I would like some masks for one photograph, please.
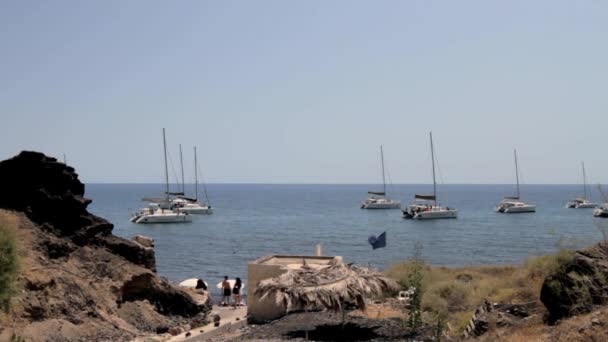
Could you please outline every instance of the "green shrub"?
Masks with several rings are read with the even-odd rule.
[[[575,252],[568,250],[562,250],[555,254],[536,257],[526,261],[525,266],[526,269],[530,278],[543,278],[547,276],[564,270],[568,264],[572,261]]]
[[[15,284],[18,273],[18,260],[16,240],[14,224],[5,218],[0,216],[0,309],[5,311],[9,310],[11,298],[15,295]]]
[[[21,336],[13,334],[12,336],[11,334],[11,337],[10,342],[25,342],[26,340]]]
[[[412,331],[417,331],[422,325],[422,302],[424,290],[424,262],[422,259],[422,243],[416,243],[414,249],[414,254],[410,262],[410,270],[405,281],[407,287],[413,287],[416,289],[410,299],[409,307],[408,324]]]
[[[467,309],[468,303],[468,299],[471,292],[471,288],[463,284],[457,283],[452,283],[440,288],[439,296],[445,299],[447,303],[449,310],[454,311],[462,311]]]

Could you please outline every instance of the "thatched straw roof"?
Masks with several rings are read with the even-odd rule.
[[[305,265],[298,269],[289,271],[277,277],[263,280],[257,286],[254,293],[262,298],[274,298],[277,305],[284,305],[287,310],[298,310],[316,308],[324,308],[336,311],[342,310],[345,303],[355,304],[363,310],[366,306],[365,299],[400,290],[398,284],[393,280],[380,273],[366,268],[340,263],[322,268],[315,268]]]

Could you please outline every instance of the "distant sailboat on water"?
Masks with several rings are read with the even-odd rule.
[[[604,193],[602,189],[601,185],[598,184],[598,189],[602,197],[604,204],[598,208],[594,209],[593,214],[594,217],[598,217],[607,218],[608,216],[608,198]]]
[[[210,205],[206,190],[205,193],[207,199],[207,203],[201,204],[198,199],[198,173],[197,150],[196,145],[194,148],[194,161],[195,183],[194,182],[195,189],[195,198],[190,198],[185,196],[185,186],[184,182],[183,161],[181,157],[181,144],[180,147],[180,156],[182,175],[182,194],[177,196],[176,198],[172,199],[172,203],[178,208],[182,211],[192,214],[212,214],[213,210]]]
[[[361,204],[361,209],[400,209],[401,207],[400,201],[391,199],[387,196],[386,191],[386,184],[385,173],[384,160],[383,149],[382,145],[380,146],[381,158],[382,172],[383,188],[383,192],[367,192],[370,196],[366,201]]]
[[[495,211],[501,213],[516,213],[535,212],[536,210],[536,205],[527,204],[520,200],[519,174],[518,167],[517,151],[514,149],[515,170],[516,176],[516,196],[506,197],[497,205]]]
[[[587,191],[586,174],[584,162],[581,162],[582,167],[583,179],[583,195],[570,200],[567,204],[567,208],[575,208],[579,209],[585,208],[589,209],[590,208],[597,208],[598,204],[590,201],[587,196]]]
[[[165,179],[165,199],[144,199],[144,201],[150,202],[149,206],[134,214],[130,220],[131,222],[140,224],[159,223],[180,223],[191,222],[191,218],[189,214],[180,210],[179,208],[175,209],[171,201],[170,195],[176,194],[169,191],[167,156],[165,130],[163,127],[163,145],[164,157]]]
[[[429,133],[430,139],[430,143],[432,162],[433,188],[433,195],[420,195],[416,194],[415,197],[416,203],[409,205],[406,209],[402,211],[402,217],[408,219],[426,220],[431,219],[438,219],[457,218],[458,212],[456,209],[447,207],[442,207],[438,205],[437,198],[435,166],[434,147],[433,143],[432,132]],[[432,200],[432,204],[427,203]]]

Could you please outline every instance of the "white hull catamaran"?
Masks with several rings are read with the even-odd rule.
[[[435,162],[433,140],[431,131],[430,136],[430,140],[433,176],[433,195],[420,195],[416,194],[415,197],[416,203],[409,205],[406,209],[402,211],[402,217],[408,219],[413,219],[420,220],[457,218],[458,212],[456,209],[447,207],[441,207],[437,202],[436,180],[435,171]],[[426,204],[429,202],[418,202],[420,201],[432,201],[432,204]]]
[[[391,199],[386,195],[386,188],[385,171],[384,164],[383,149],[382,144],[380,147],[381,157],[383,188],[383,192],[367,192],[370,196],[366,201],[361,204],[361,209],[400,209],[401,205],[400,201]]]
[[[517,195],[512,197],[505,197],[496,207],[495,211],[501,213],[518,213],[535,212],[537,206],[525,203],[520,200],[519,178],[518,169],[518,163],[516,150],[514,150],[515,168],[516,173]]]
[[[152,202],[149,207],[145,208],[134,214],[130,220],[131,222],[140,224],[163,223],[182,223],[191,222],[191,218],[189,214],[180,210],[179,208],[174,209],[174,207],[171,203],[169,188],[168,173],[167,158],[166,143],[165,130],[163,127],[163,145],[164,153],[165,175],[165,198],[160,200],[143,199]]]
[[[585,169],[584,162],[581,162],[582,166],[583,178],[583,185],[584,195],[574,198],[569,201],[566,206],[568,208],[586,209],[591,208],[597,208],[598,204],[590,201],[587,196],[587,192],[586,175]]]
[[[593,216],[596,217],[608,218],[608,198],[604,193],[601,186],[602,185],[598,185],[598,189],[603,199],[604,203],[603,205],[593,210]]]
[[[608,217],[608,203],[605,203],[604,205],[595,209],[594,208],[593,215],[595,217],[604,217],[604,218]]]
[[[183,172],[183,161],[181,162],[182,172],[182,195],[176,198],[172,199],[172,202],[176,208],[178,208],[183,212],[191,214],[212,214],[213,210],[209,204],[201,204],[198,199],[198,173],[197,152],[196,145],[194,148],[194,157],[195,179],[195,198],[190,198],[185,196],[185,188]],[[209,200],[205,189],[205,194],[207,198],[207,203]],[[180,160],[181,158],[181,144],[180,146]]]
[[[147,223],[184,223],[191,222],[191,217],[187,213],[176,210],[157,208],[150,206],[149,208],[145,208],[140,211],[133,216],[130,221],[134,223],[142,224]]]

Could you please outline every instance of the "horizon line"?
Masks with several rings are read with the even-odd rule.
[[[317,182],[308,183],[304,182],[292,182],[294,183],[286,182],[214,182],[210,183],[203,183],[207,185],[371,185],[373,186],[382,184],[380,183],[345,183]],[[166,183],[158,182],[84,182],[82,183],[86,185],[163,185]],[[440,185],[516,185],[512,183],[441,183]],[[574,185],[579,186],[582,184],[574,183],[526,183],[519,185]],[[391,185],[430,185],[433,183],[394,183]],[[181,183],[168,183],[172,185],[181,185]],[[190,183],[186,182],[185,185],[193,185],[196,183]],[[601,185],[604,183],[593,184],[596,185]]]

